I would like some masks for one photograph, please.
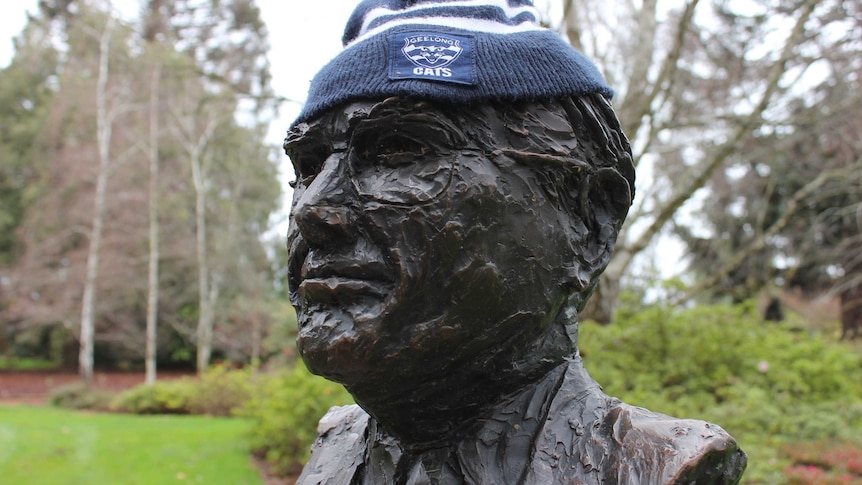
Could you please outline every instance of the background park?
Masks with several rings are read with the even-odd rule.
[[[296,358],[296,321],[286,295],[284,234],[292,173],[278,141],[300,106],[311,75],[338,50],[341,29],[356,2],[275,2],[271,0],[44,0],[24,7],[3,4],[2,15],[28,8],[25,23],[0,37],[15,39],[0,80],[0,482],[18,484],[288,483],[306,460],[318,418],[332,405],[351,402],[341,387],[310,375]],[[862,2],[842,0],[536,0],[548,24],[598,63],[615,92],[614,105],[632,144],[638,172],[637,197],[609,267],[582,318],[580,345],[588,369],[609,395],[667,414],[711,420],[729,430],[750,457],[743,483],[862,484],[862,334],[862,200]]]

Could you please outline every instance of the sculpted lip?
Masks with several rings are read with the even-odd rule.
[[[333,303],[346,297],[368,296],[377,297],[383,297],[390,293],[393,282],[387,267],[384,263],[375,261],[365,261],[361,262],[341,260],[327,261],[317,264],[315,259],[309,257],[303,265],[301,272],[301,280],[298,287],[298,293],[306,301],[322,303],[328,302]]]
[[[302,280],[313,279],[338,278],[373,281],[388,282],[392,281],[387,267],[385,263],[377,261],[326,260],[308,257],[303,264],[301,270],[301,276]]]
[[[308,279],[301,282],[298,289],[300,297],[310,302],[323,303],[336,303],[346,297],[351,298],[362,296],[384,297],[389,293],[390,285],[376,281],[360,280],[335,277],[328,278]]]

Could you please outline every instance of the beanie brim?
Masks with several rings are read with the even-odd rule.
[[[409,25],[397,27],[350,45],[325,66],[312,81],[307,100],[298,118],[291,126],[312,120],[329,109],[353,101],[401,96],[457,104],[468,104],[492,101],[538,100],[597,94],[612,98],[613,92],[593,63],[550,30],[539,30],[502,34],[442,28],[438,25]],[[393,34],[414,33],[465,36],[470,37],[473,60],[470,64],[470,82],[408,78],[393,79],[390,65],[397,48],[391,41]]]

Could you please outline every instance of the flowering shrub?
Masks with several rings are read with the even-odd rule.
[[[785,469],[784,474],[789,483],[803,485],[828,484],[849,484],[862,485],[862,448],[848,442],[835,444],[820,441],[812,443],[789,445],[783,446],[783,452],[793,460],[793,465]]]

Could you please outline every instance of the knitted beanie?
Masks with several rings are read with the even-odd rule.
[[[538,100],[597,93],[610,98],[613,93],[594,64],[553,32],[538,25],[539,14],[530,0],[364,0],[357,7],[348,21],[342,41],[346,48],[324,67],[312,80],[306,104],[294,124],[310,120],[332,107],[355,100],[401,96],[462,104],[494,100]]]

